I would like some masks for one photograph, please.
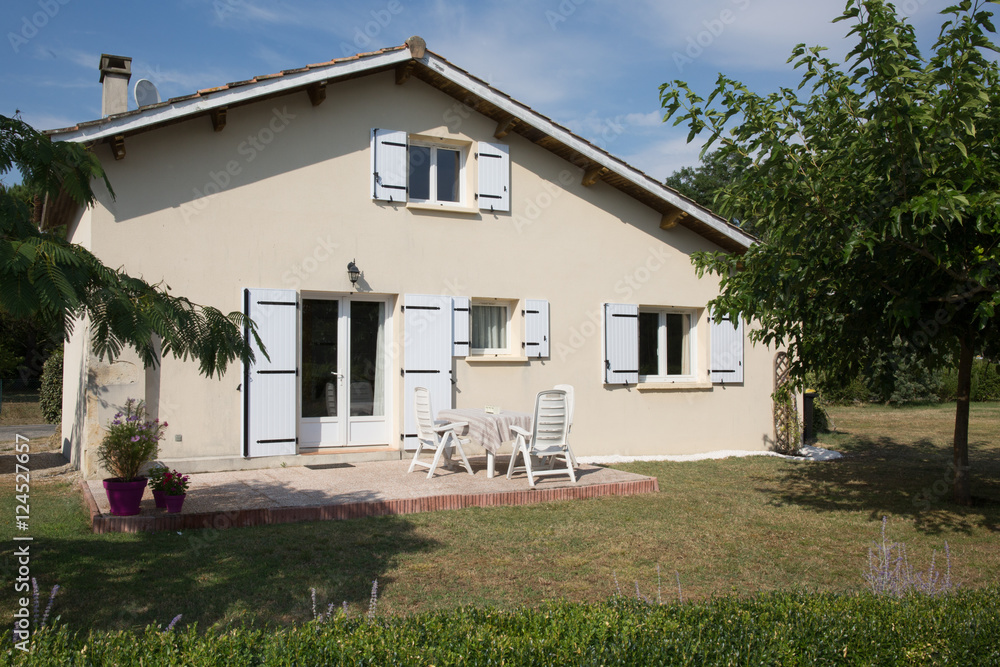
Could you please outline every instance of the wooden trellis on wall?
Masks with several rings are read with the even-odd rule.
[[[774,391],[772,395],[775,439],[775,450],[782,453],[789,453],[796,452],[799,447],[799,436],[797,408],[791,388],[790,365],[788,354],[782,351],[777,353],[774,360]]]

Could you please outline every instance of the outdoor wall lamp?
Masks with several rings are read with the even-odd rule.
[[[347,265],[347,270],[352,286],[356,286],[358,280],[361,272],[353,260]]]

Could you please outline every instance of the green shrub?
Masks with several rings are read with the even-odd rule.
[[[51,424],[57,424],[61,422],[61,417],[63,386],[63,350],[61,346],[52,353],[43,365],[39,395],[40,408],[45,422]]]
[[[1000,664],[1000,616],[995,612],[998,587],[939,596],[912,595],[899,599],[864,594],[850,595],[790,593],[771,593],[748,597],[727,596],[702,603],[649,604],[633,599],[616,598],[600,604],[555,603],[536,609],[499,610],[471,608],[373,620],[336,614],[331,621],[278,629],[209,629],[202,634],[194,626],[167,632],[151,626],[140,632],[69,632],[65,626],[40,631],[27,654],[12,647],[10,631],[1,634],[0,650],[13,665],[372,665],[703,665],[950,664],[971,666]]]
[[[971,401],[975,402],[992,401],[1000,400],[1000,369],[998,363],[992,360],[979,358],[974,360],[971,375]],[[951,367],[942,371],[939,393],[940,400],[949,401],[957,400],[957,368]]]
[[[823,373],[808,373],[806,377],[805,386],[817,390],[820,396],[827,404],[844,405],[866,403],[872,400],[872,392],[865,377],[860,374],[850,380],[846,380]]]

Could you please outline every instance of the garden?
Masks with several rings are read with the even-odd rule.
[[[832,432],[821,435],[819,445],[845,453],[841,460],[813,463],[762,457],[681,463],[630,463],[621,468],[659,477],[660,494],[503,508],[487,508],[346,521],[150,534],[92,534],[71,474],[32,483],[33,575],[42,614],[54,586],[58,585],[35,658],[50,653],[53,665],[86,649],[93,662],[128,662],[139,644],[156,654],[211,664],[208,649],[229,642],[235,655],[271,655],[268,664],[323,661],[417,664],[457,660],[443,648],[443,637],[462,637],[452,648],[489,647],[494,656],[527,656],[521,664],[540,664],[563,651],[580,650],[581,662],[615,664],[615,651],[665,648],[648,637],[669,634],[678,664],[684,655],[725,662],[735,655],[773,661],[810,643],[824,655],[882,650],[961,658],[963,664],[988,664],[981,633],[1000,631],[997,609],[1000,506],[1000,403],[973,404],[970,438],[974,503],[970,508],[951,504],[949,469],[953,405],[829,407]],[[897,573],[918,587],[936,572],[932,595],[873,595],[871,577],[893,571],[903,553],[898,546],[879,559],[883,516],[888,546],[904,544],[908,566]],[[3,513],[13,513],[10,476],[3,476]],[[0,622],[10,628],[12,608],[5,606]],[[614,642],[600,629],[618,623]],[[726,658],[726,647],[754,648]],[[13,561],[6,555],[5,573],[13,572]],[[13,656],[9,636],[1,649]]]

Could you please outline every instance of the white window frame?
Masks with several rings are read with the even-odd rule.
[[[434,142],[411,137],[408,142],[406,166],[409,184],[411,172],[410,165],[410,150],[415,147],[430,148],[429,187],[430,199],[419,199],[413,196],[408,187],[408,201],[415,204],[449,206],[468,206],[466,181],[468,177],[468,164],[469,146],[465,144],[454,144],[439,142]],[[459,152],[458,187],[458,201],[443,201],[437,199],[437,152],[440,149]]]
[[[690,382],[696,382],[698,377],[697,361],[698,357],[697,350],[699,312],[694,309],[689,309],[670,307],[654,307],[640,306],[639,315],[653,313],[659,314],[659,321],[657,339],[657,351],[658,373],[654,375],[639,375],[639,383]],[[688,373],[673,375],[667,374],[667,314],[688,315]]]
[[[516,305],[510,301],[499,299],[477,299],[473,298],[470,303],[469,318],[469,324],[470,356],[503,355],[511,355],[512,333],[511,322]],[[507,346],[503,348],[480,348],[472,347],[471,343],[475,338],[472,311],[477,306],[503,307],[506,311],[504,336]]]

